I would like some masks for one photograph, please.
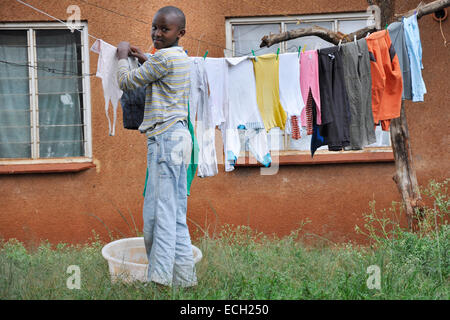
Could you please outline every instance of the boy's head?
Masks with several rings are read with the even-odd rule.
[[[185,27],[186,21],[184,13],[180,9],[176,7],[171,6],[167,6],[158,10],[153,19],[152,24],[152,29],[151,34],[155,49],[161,49],[179,45],[178,44],[178,40],[185,34]]]

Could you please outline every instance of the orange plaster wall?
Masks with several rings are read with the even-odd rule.
[[[392,163],[361,163],[282,166],[276,175],[262,176],[258,167],[241,167],[227,174],[220,165],[219,174],[214,177],[194,180],[188,202],[188,217],[192,235],[197,226],[211,231],[225,224],[243,224],[268,234],[287,235],[302,221],[311,220],[304,230],[337,242],[350,240],[365,242],[354,230],[355,224],[363,225],[362,214],[369,211],[369,201],[375,199],[379,209],[389,207],[392,201],[400,201],[400,196],[392,179],[396,166]],[[99,219],[116,234],[133,235],[119,213],[123,214],[132,226],[131,213],[140,231],[142,227],[142,196],[146,166],[146,141],[143,135],[122,128],[120,107],[115,137],[107,135],[107,123],[104,113],[104,102],[100,79],[91,77],[93,137],[93,158],[97,167],[74,173],[33,173],[0,175],[0,238],[17,238],[26,242],[47,239],[51,242],[81,243],[92,237],[92,229],[106,240],[108,232]],[[163,1],[157,2],[132,0],[126,2],[114,0],[106,1],[89,1],[150,23],[156,10],[165,5],[178,5],[187,15],[187,37],[180,42],[191,55],[203,55],[207,49],[211,57],[222,57],[225,44],[225,18],[242,16],[322,13],[366,11],[366,0],[335,1],[324,0],[308,1],[231,0],[227,1],[203,0]],[[442,180],[449,176],[449,135],[448,122],[449,81],[448,50],[443,45],[438,24],[429,15],[420,20],[423,49],[424,77],[428,92],[423,103],[406,102],[406,111],[419,184],[426,184],[429,179]],[[88,21],[89,33],[115,45],[122,40],[126,40],[146,50],[150,49],[149,26],[87,5],[79,1],[65,0],[27,1],[61,19],[67,19],[66,7],[77,3],[81,9],[81,19]],[[12,0],[0,1],[1,21],[49,21],[47,17],[33,11]],[[414,6],[410,1],[397,1],[397,12],[404,12]],[[97,54],[90,53],[91,73],[95,72],[97,65]],[[449,18],[442,26],[445,34],[450,37]],[[220,132],[217,138],[217,150],[221,149]],[[209,43],[197,41],[199,37]]]

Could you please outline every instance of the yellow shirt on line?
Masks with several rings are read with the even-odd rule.
[[[265,54],[267,55],[256,56],[256,62],[253,58],[253,63],[256,83],[257,103],[267,132],[274,127],[278,127],[284,130],[287,118],[287,115],[282,106],[280,101],[279,84],[279,61],[276,57],[276,54]]]

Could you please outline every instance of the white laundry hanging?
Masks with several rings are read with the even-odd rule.
[[[115,136],[115,125],[117,117],[117,113],[118,103],[123,93],[123,91],[119,88],[117,76],[118,67],[117,48],[99,39],[97,39],[90,50],[98,54],[99,54],[96,76],[102,79],[102,84],[105,102],[105,111],[109,127],[109,136]],[[108,114],[109,104],[110,100],[113,107],[113,123],[111,126],[111,121]]]
[[[251,152],[259,162],[267,166],[271,162],[267,139],[267,134],[258,108],[256,96],[256,85],[252,62],[244,56],[240,58],[227,58],[228,66],[228,104],[224,111],[225,121],[220,127],[223,139],[225,158],[225,171],[232,171],[241,150],[241,144],[239,132],[239,128],[245,129],[244,133],[244,150],[247,145]]]
[[[228,90],[227,86],[228,84],[227,77],[228,75],[226,62],[224,58],[206,58],[205,63],[205,67],[209,81],[210,94],[209,99],[209,105],[212,110],[215,125],[219,125],[225,121],[224,112],[223,110],[228,103]],[[211,79],[215,79],[212,82]]]
[[[287,53],[285,54],[279,55],[279,79],[280,101],[283,108],[287,115],[286,127],[285,132],[290,135],[291,131],[291,127],[290,120],[292,116],[296,116],[300,119],[301,111],[305,106],[300,87],[300,61],[298,53]]]
[[[209,105],[208,86],[208,79],[204,64],[204,59],[199,57],[191,57],[191,67],[190,78],[191,82],[190,93],[190,116],[191,123],[195,124],[195,131],[199,148],[198,161],[198,168],[197,175],[200,177],[209,177],[218,174],[218,168],[215,144],[215,125],[212,110]]]

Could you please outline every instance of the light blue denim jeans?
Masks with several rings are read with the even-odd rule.
[[[144,225],[143,229],[146,251],[149,262],[148,273],[148,280],[165,285],[186,287],[196,285],[197,281],[190,236],[186,221],[187,203],[187,167],[189,163],[192,146],[191,136],[188,130],[186,121],[179,121],[166,131],[158,135],[148,138],[148,178],[143,210],[143,217]]]

